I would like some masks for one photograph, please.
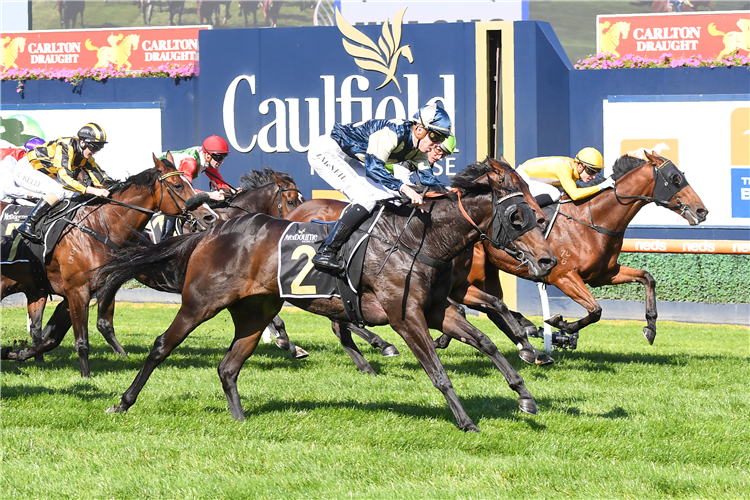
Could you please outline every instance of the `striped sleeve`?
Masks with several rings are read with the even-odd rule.
[[[85,186],[75,179],[73,173],[70,169],[71,158],[76,157],[71,148],[70,144],[59,141],[56,148],[53,163],[57,170],[56,175],[59,182],[67,189],[72,191],[76,191],[80,193],[85,193]]]

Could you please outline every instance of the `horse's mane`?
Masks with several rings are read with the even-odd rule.
[[[648,162],[637,157],[627,155],[623,155],[614,162],[613,169],[613,176],[615,180],[619,179],[622,176],[638,167],[639,167]]]
[[[460,172],[454,176],[451,182],[451,187],[460,189],[467,194],[483,194],[491,191],[491,185],[483,183],[482,184],[476,183],[476,180],[483,175],[496,171],[487,158],[481,162],[472,163],[466,167]]]
[[[243,190],[254,189],[275,183],[274,175],[283,179],[293,184],[296,184],[291,176],[287,173],[276,171],[266,166],[263,171],[251,170],[250,172],[243,174],[240,179],[240,184]]]
[[[110,193],[114,194],[123,192],[131,187],[149,188],[151,193],[154,192],[156,183],[158,179],[162,174],[157,168],[153,167],[131,176],[122,182],[116,181],[106,186]],[[167,160],[162,161],[167,165],[172,165]]]

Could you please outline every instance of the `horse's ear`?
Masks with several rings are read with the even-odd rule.
[[[166,158],[169,162],[176,166],[175,162],[171,153],[171,151],[167,150],[166,157]]]
[[[155,166],[158,170],[163,171],[164,167],[163,163],[155,156],[156,155],[152,153],[152,155],[154,163]]]
[[[655,165],[659,162],[660,162],[660,160],[657,156],[650,153],[645,148],[643,152],[649,162]]]
[[[498,160],[499,160],[499,162],[504,164],[512,168],[512,167],[509,162],[505,159],[504,155],[501,154]]]

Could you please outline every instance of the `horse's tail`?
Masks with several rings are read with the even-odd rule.
[[[708,27],[708,31],[710,35],[717,36],[721,36],[725,35],[725,33],[716,29],[715,23],[710,23]]]
[[[85,44],[86,49],[96,51],[98,51],[99,48],[95,46],[94,47],[90,40],[91,39],[86,39]]]
[[[155,245],[149,244],[127,247],[116,251],[110,261],[96,269],[92,280],[93,286],[97,290],[95,295],[99,303],[109,304],[113,300],[118,289],[126,282],[132,279],[136,279],[158,290],[174,293],[181,293],[184,283],[188,262],[194,250],[208,232],[201,232],[182,235],[169,238]]]

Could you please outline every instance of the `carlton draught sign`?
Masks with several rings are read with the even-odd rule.
[[[684,13],[630,15],[605,15],[597,16],[597,45],[599,53],[609,53],[619,56],[631,55],[657,59],[664,53],[672,54],[673,58],[697,56],[708,59],[726,55],[738,49],[740,55],[748,56],[750,48],[750,11],[738,12]]]
[[[307,152],[311,140],[330,131],[335,123],[354,123],[374,118],[410,118],[426,103],[440,101],[450,116],[458,142],[458,154],[435,165],[434,172],[445,181],[476,157],[475,118],[476,114],[473,24],[402,24],[403,9],[381,25],[354,26],[338,15],[338,26],[267,30],[214,30],[200,34],[201,53],[210,57],[201,57],[201,75],[199,79],[200,137],[217,134],[227,137],[232,152],[222,167],[225,179],[238,178],[250,169],[265,165],[290,173],[303,189],[330,189],[326,183],[313,174],[307,160]]]
[[[106,68],[111,64],[128,71],[138,71],[167,64],[193,65],[198,52],[198,33],[208,27],[173,28],[39,31],[12,33],[2,33],[2,68],[53,69]]]

